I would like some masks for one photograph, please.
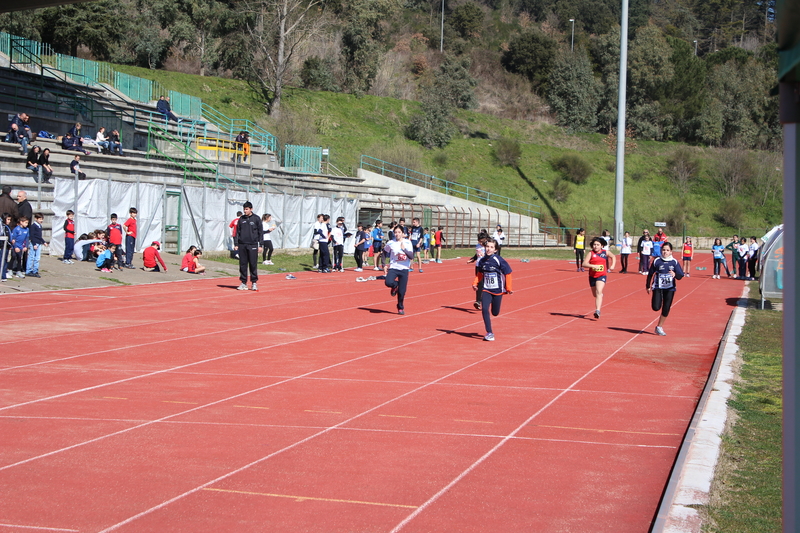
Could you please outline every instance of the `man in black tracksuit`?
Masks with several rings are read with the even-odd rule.
[[[257,272],[258,258],[263,246],[263,230],[261,218],[252,213],[252,203],[248,201],[243,204],[244,214],[238,219],[236,235],[234,242],[234,250],[238,251],[240,266],[240,278],[241,284],[237,290],[247,290],[248,265],[250,270],[251,290],[257,291],[258,271]]]

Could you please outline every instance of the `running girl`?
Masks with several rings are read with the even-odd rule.
[[[686,240],[683,245],[682,250],[682,257],[683,265],[682,267],[686,277],[690,277],[691,262],[693,258],[693,247],[691,237],[686,237]]]
[[[656,335],[665,336],[663,326],[670,311],[676,288],[676,280],[683,278],[684,273],[678,261],[672,257],[672,244],[664,241],[661,248],[661,256],[655,259],[649,269],[646,285],[647,293],[652,295],[651,306],[654,311],[662,311],[658,324],[655,329]]]
[[[497,252],[499,247],[496,240],[488,239],[485,245],[485,255],[479,259],[476,264],[477,274],[473,282],[473,290],[477,291],[482,284],[482,290],[481,301],[483,318],[487,334],[484,338],[485,341],[495,341],[491,324],[491,316],[499,316],[503,294],[512,294],[512,269],[505,260]]]
[[[729,271],[724,253],[725,248],[720,238],[716,238],[712,247],[712,251],[714,262],[714,273],[711,278],[720,279],[720,266],[723,266],[729,279],[731,275]]]
[[[409,271],[414,252],[411,241],[406,238],[402,227],[398,225],[394,230],[394,239],[385,245],[384,252],[389,258],[389,265],[384,265],[385,285],[391,289],[390,293],[392,297],[397,296],[397,306],[398,314],[404,315],[404,298],[408,282]]]
[[[616,265],[616,259],[613,253],[602,248],[607,242],[601,237],[594,237],[590,242],[591,250],[589,255],[584,261],[582,267],[589,269],[589,284],[593,295],[595,299],[596,309],[594,312],[594,318],[599,319],[600,317],[603,298],[603,290],[607,280],[607,273],[613,270]]]

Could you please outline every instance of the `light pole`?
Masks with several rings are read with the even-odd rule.
[[[571,52],[574,51],[574,27],[575,19],[570,19],[568,20],[572,23],[571,42]]]
[[[446,1],[442,0],[441,22],[440,47],[440,53],[443,52],[443,38],[444,16],[445,2]]]
[[[695,46],[694,55],[697,56],[697,52],[698,42],[699,41],[695,40],[693,42]]]

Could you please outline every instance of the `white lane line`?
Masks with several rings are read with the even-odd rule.
[[[611,359],[626,346],[647,330],[659,318],[656,317],[613,352],[565,389],[533,414],[525,421],[505,437],[476,461],[445,486],[432,496],[396,526],[390,533],[395,533],[401,530],[411,521],[434,503],[460,481],[491,456],[520,431],[538,416],[590,375]],[[676,305],[685,300],[706,282],[703,282],[680,299],[674,304]]]

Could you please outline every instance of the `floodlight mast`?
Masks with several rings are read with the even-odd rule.
[[[614,238],[617,239],[624,234],[623,208],[624,196],[624,166],[626,133],[626,99],[627,65],[628,17],[628,0],[622,0],[622,11],[620,41],[620,64],[619,83],[618,104],[616,168],[615,193],[615,208],[614,215],[615,221]]]
[[[568,20],[572,23],[571,40],[571,52],[574,51],[574,29],[575,19],[570,19]]]

